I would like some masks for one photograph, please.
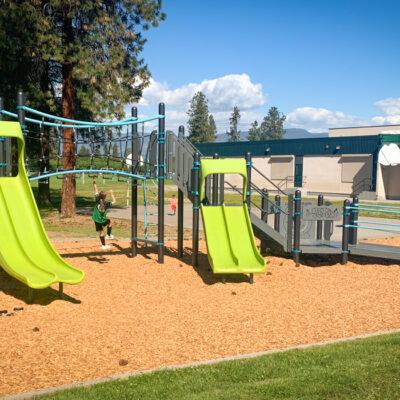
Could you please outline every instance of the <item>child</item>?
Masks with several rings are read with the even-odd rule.
[[[177,202],[174,194],[173,194],[171,199],[170,200],[170,205],[171,213],[168,215],[175,215],[176,213],[177,206]]]
[[[95,180],[93,180],[93,184],[96,202],[96,205],[93,210],[92,217],[95,224],[96,231],[99,232],[99,235],[101,243],[101,249],[106,250],[111,247],[105,243],[105,239],[114,239],[114,236],[112,234],[112,225],[111,220],[107,218],[107,212],[111,205],[115,204],[116,200],[112,190],[109,191],[112,201],[107,203],[106,199],[107,195],[106,192],[102,191],[99,192]],[[107,226],[107,234],[104,238],[104,232],[103,227]]]

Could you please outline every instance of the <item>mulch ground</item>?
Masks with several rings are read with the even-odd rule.
[[[196,270],[191,266],[189,252],[183,260],[178,260],[172,242],[164,265],[157,264],[153,248],[141,249],[138,257],[134,259],[127,258],[127,243],[116,241],[111,252],[105,253],[99,251],[97,241],[56,242],[55,246],[69,263],[87,272],[83,283],[76,286],[65,286],[66,299],[58,300],[56,288],[36,292],[34,305],[26,305],[26,287],[11,278],[4,271],[0,272],[0,310],[8,310],[0,318],[0,395],[9,394],[92,379],[120,373],[244,353],[248,353],[374,332],[400,328],[400,265],[387,262],[379,264],[372,260],[362,259],[344,266],[338,264],[339,258],[308,258],[304,260],[306,264],[296,268],[290,259],[268,256],[269,264],[268,273],[255,276],[255,283],[251,286],[244,276],[228,277],[226,284],[209,273],[205,245],[201,243],[200,267]]]

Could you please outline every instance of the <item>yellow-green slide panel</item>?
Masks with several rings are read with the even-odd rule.
[[[208,258],[211,266],[214,273],[259,273],[265,271],[265,261],[257,249],[248,212],[247,205],[243,203],[243,206],[209,206],[201,205],[201,210],[207,246]]]
[[[14,177],[0,177],[0,219],[2,228],[2,240],[0,240],[0,266],[10,275],[32,288],[40,289],[45,288],[55,283],[61,283],[76,284],[81,282],[84,276],[83,272],[67,264],[53,248],[44,229],[26,173],[23,159],[24,149],[24,142],[19,124],[12,122],[0,122],[0,136],[18,138],[18,175]]]

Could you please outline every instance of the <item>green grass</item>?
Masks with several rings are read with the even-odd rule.
[[[97,385],[92,387],[69,390],[41,398],[58,400],[91,399],[120,400],[124,399],[169,400],[181,399],[188,400],[228,400],[232,399],[247,400],[275,399],[296,400],[336,400],[341,399],[370,400],[375,399],[398,400],[400,396],[400,334],[394,334],[302,350],[295,350],[246,360],[225,362],[216,365],[167,371],[163,371]]]

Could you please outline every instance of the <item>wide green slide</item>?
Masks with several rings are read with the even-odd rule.
[[[46,234],[27,176],[24,163],[24,150],[25,144],[19,122],[0,122],[0,137],[6,137],[15,138],[18,144],[18,175],[9,177],[0,177],[0,216],[2,236],[0,243],[0,266],[10,275],[32,288],[37,289],[45,288],[55,283],[79,284],[85,276],[83,272],[67,264],[53,248]]]
[[[251,223],[247,206],[245,202],[247,182],[246,163],[244,159],[203,159],[200,164],[201,174],[201,184],[200,189],[201,211],[207,246],[208,258],[211,266],[214,273],[259,273],[265,271],[265,261],[257,249]],[[209,205],[204,202],[205,198],[205,178],[213,174],[240,174],[243,178],[243,195],[242,204],[238,205]]]

